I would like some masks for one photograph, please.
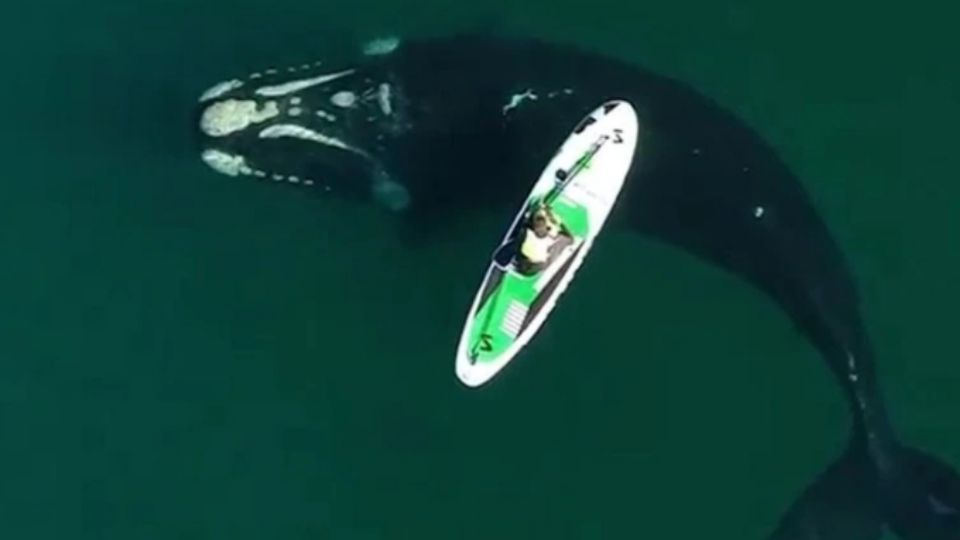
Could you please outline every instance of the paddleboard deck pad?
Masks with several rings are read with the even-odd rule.
[[[634,108],[626,101],[614,100],[602,104],[579,122],[543,171],[494,254],[470,309],[457,349],[456,372],[461,382],[470,387],[481,386],[503,369],[535,335],[574,276],[603,226],[620,192],[637,150],[638,120]],[[549,238],[546,258],[534,262],[526,256],[522,248],[532,225],[533,215],[545,207],[555,224],[555,234]]]

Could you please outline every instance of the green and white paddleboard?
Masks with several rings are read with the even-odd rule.
[[[510,362],[532,338],[542,325],[581,264],[606,220],[619,194],[637,149],[638,121],[635,109],[626,101],[614,100],[603,104],[579,122],[544,170],[495,253],[469,311],[457,350],[456,371],[458,377],[466,386],[477,387],[487,382]],[[551,242],[550,255],[545,264],[533,265],[520,253],[534,210],[547,205],[560,224],[560,234]]]

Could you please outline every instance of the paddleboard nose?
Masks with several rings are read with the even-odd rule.
[[[466,386],[472,388],[480,387],[492,379],[503,366],[503,363],[495,363],[472,360],[467,344],[466,337],[464,340],[458,348],[458,352],[456,362],[456,375],[460,382]]]
[[[471,365],[469,359],[463,356],[459,360],[456,364],[456,374],[459,380],[466,386],[473,388],[479,387],[490,379],[490,375],[482,372],[484,371],[475,365]]]

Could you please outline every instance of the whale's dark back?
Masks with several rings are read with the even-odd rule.
[[[412,214],[419,218],[446,211],[464,216],[474,208],[516,204],[576,120],[604,99],[623,98],[631,101],[640,114],[643,134],[640,152],[612,220],[685,250],[743,277],[777,301],[818,348],[833,352],[863,342],[856,287],[841,252],[800,183],[769,145],[745,124],[685,84],[623,62],[571,48],[534,41],[496,40],[484,37],[463,37],[444,41],[442,48],[431,41],[406,43],[394,70],[402,71],[413,102],[417,104],[418,132],[401,154],[405,179],[421,207]],[[509,97],[528,90],[537,96],[504,113]]]
[[[352,108],[336,127],[346,131],[351,141],[366,143],[361,161],[353,152],[328,152],[318,159],[318,145],[275,141],[268,148],[253,134],[253,146],[264,163],[298,162],[356,198],[375,198],[376,181],[391,186],[401,183],[413,200],[404,212],[412,234],[449,230],[457,218],[469,224],[480,213],[497,212],[507,223],[556,148],[584,115],[608,99],[628,99],[639,113],[641,128],[638,154],[610,222],[683,250],[745,279],[779,304],[826,360],[847,398],[853,420],[851,442],[843,456],[797,499],[773,534],[773,540],[816,537],[831,540],[874,540],[885,525],[906,540],[955,540],[960,538],[960,475],[929,454],[900,445],[892,430],[876,385],[871,348],[860,316],[858,292],[844,257],[802,185],[769,144],[735,116],[685,84],[620,61],[573,48],[528,40],[468,36],[409,41],[390,54],[368,57],[362,76],[342,80],[352,92],[370,93],[361,87],[379,82],[375,111],[358,115]],[[344,155],[364,164],[362,169],[341,171]],[[325,87],[311,101],[322,102],[333,88]],[[372,122],[380,112],[391,120],[385,124]],[[320,121],[313,123],[317,130],[334,129]],[[373,175],[373,187],[361,180]]]
[[[385,63],[404,84],[416,129],[394,148],[388,165],[413,192],[412,223],[432,228],[496,208],[507,220],[564,137],[585,113],[611,97],[630,100],[641,118],[641,148],[610,221],[671,245],[738,275],[773,298],[823,356],[843,389],[853,417],[851,444],[838,462],[824,472],[794,503],[771,538],[775,540],[815,537],[833,540],[875,539],[885,524],[906,540],[953,540],[960,537],[960,477],[951,468],[925,453],[904,447],[896,439],[878,390],[871,347],[861,319],[857,288],[840,249],[801,184],[771,146],[747,125],[690,87],[626,63],[571,48],[536,42],[476,36],[408,43]],[[519,94],[528,100],[507,108]],[[853,535],[845,525],[859,523]],[[837,500],[845,510],[833,512]]]

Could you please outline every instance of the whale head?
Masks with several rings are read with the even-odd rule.
[[[410,203],[406,188],[391,177],[386,162],[387,151],[394,140],[411,128],[408,107],[401,86],[379,60],[382,55],[378,52],[368,55],[356,65],[331,68],[320,62],[279,69],[271,69],[215,84],[200,96],[196,122],[202,160],[214,170],[225,175],[248,177],[276,183],[297,184],[309,188],[343,194],[357,198],[371,198],[393,210],[403,210]]]

